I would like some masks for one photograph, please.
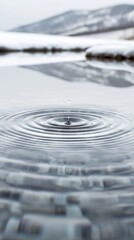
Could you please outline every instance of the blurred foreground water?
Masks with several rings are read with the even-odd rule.
[[[1,85],[0,92],[0,239],[7,240],[31,240],[35,239],[44,240],[54,239],[84,240],[90,239],[95,240],[134,240],[134,145],[134,90],[133,86],[134,80],[133,64],[128,62],[119,63],[97,62],[84,61],[83,55],[58,55],[22,55],[14,55],[0,57],[0,63],[9,67],[0,67],[0,81]],[[20,68],[10,67],[10,63],[24,66]],[[67,125],[68,115],[71,124]],[[68,99],[71,100],[68,106]],[[43,65],[43,61],[48,64]],[[37,65],[27,65],[32,63]]]

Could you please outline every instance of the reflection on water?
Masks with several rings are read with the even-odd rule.
[[[0,236],[2,240],[32,240],[36,239],[43,240],[68,240],[134,240],[134,234],[134,165],[133,161],[134,157],[134,129],[133,116],[129,116],[116,110],[107,107],[93,106],[72,106],[71,95],[69,106],[45,106],[42,108],[35,108],[34,103],[30,109],[26,109],[26,101],[36,96],[37,100],[41,93],[37,91],[38,95],[32,95],[32,91],[36,83],[32,80],[28,89],[28,76],[27,79],[23,79],[23,84],[27,83],[28,93],[27,91],[28,99],[22,89],[22,85],[18,88],[11,88],[14,93],[19,90],[24,97],[25,107],[17,110],[10,109],[2,110],[2,105],[0,112]],[[99,68],[99,63],[91,63],[97,66],[89,66],[90,62],[71,62],[69,63],[59,63],[27,67],[61,79],[76,82],[73,86],[77,87],[78,82],[83,82],[84,87],[86,82],[98,83],[102,85],[101,91],[105,92],[105,85],[110,87],[126,87],[133,86],[133,71],[128,71],[124,72],[122,68],[117,70],[110,65],[110,70]],[[6,82],[6,89],[8,94],[13,81],[9,76],[9,81]],[[108,101],[111,96],[116,97],[111,94],[108,99],[104,95],[104,101]],[[0,93],[0,97],[2,100],[2,87]],[[99,85],[95,84],[97,92]],[[56,91],[54,86],[50,83],[52,88]],[[127,93],[134,88],[130,87]],[[17,107],[17,98],[14,97]],[[44,76],[43,83],[47,80]],[[111,92],[117,88],[111,88]],[[90,95],[95,93],[89,91]],[[95,101],[94,105],[101,99]],[[22,71],[29,71],[23,68]],[[40,85],[47,88],[47,85]],[[53,95],[54,90],[51,97],[55,99]],[[35,79],[40,83],[39,79]]]
[[[6,52],[1,53],[0,51],[0,67],[17,66],[24,66],[36,64],[36,65],[41,64],[56,63],[61,62],[65,62],[72,61],[70,62],[84,60],[85,58],[85,54],[82,52],[76,53],[78,52],[65,52],[57,53],[59,52],[54,53],[50,52],[45,54],[40,52],[38,53],[23,52],[19,51],[21,52],[13,52],[8,53]]]
[[[134,73],[134,61],[118,61],[110,59],[109,60],[104,58],[105,59],[98,60],[100,59],[96,60],[97,59],[90,59],[92,60],[88,61],[89,65],[96,68],[96,67],[102,69],[110,69],[118,71],[120,70],[126,72]]]
[[[85,61],[85,52],[64,52],[52,54],[52,53],[43,54],[39,53],[27,53],[19,52],[17,53],[12,53],[8,54],[0,55],[0,67],[11,66],[24,66],[27,68],[38,71],[45,74],[69,81],[74,82],[84,82],[82,81],[89,82],[94,82],[98,83],[102,85],[117,87],[126,87],[133,86],[134,82],[133,78],[134,70],[134,66],[133,62],[127,61],[122,62],[114,61],[105,61],[93,60]],[[98,70],[99,67],[99,72]]]
[[[49,65],[44,65],[24,66],[30,69],[38,71],[42,73],[72,82],[91,82],[103,85],[122,88],[127,87],[133,86],[134,84],[134,72],[133,67],[132,65],[130,70],[130,67],[129,69],[127,64],[123,64],[123,65],[119,64],[118,68],[117,65],[111,69],[110,67],[102,67],[98,64],[97,63],[96,65],[94,61],[80,61],[82,62],[61,63],[54,63],[53,65],[47,64]],[[102,64],[106,65],[105,63]],[[119,67],[122,66],[122,68]]]

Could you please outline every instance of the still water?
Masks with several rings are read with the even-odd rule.
[[[72,60],[51,63],[48,56],[48,64],[34,65],[19,67],[0,67],[0,74],[0,198],[0,239],[7,240],[32,240],[36,239],[43,240],[67,240],[129,240],[134,239],[134,142],[134,110],[133,106],[134,98],[134,72],[132,63],[101,63],[85,61],[81,58],[76,60],[73,55]]]

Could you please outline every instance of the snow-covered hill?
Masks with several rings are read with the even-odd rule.
[[[65,12],[65,13],[31,24],[19,27],[13,30],[14,31],[22,32],[41,33],[50,34],[73,35],[86,35],[105,32],[114,31],[125,29],[129,29],[134,28],[134,3],[133,5],[127,4],[123,4],[96,10],[92,11],[85,11],[81,10]]]

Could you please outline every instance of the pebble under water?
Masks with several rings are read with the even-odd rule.
[[[133,119],[115,111],[94,106],[89,107],[70,107],[70,109],[62,107],[46,107],[43,109],[34,109],[25,111],[5,112],[0,112],[0,207],[1,211],[0,218],[0,239],[9,240],[32,240],[36,239],[43,240],[48,240],[52,239],[59,240],[63,239],[76,240],[128,240],[134,239],[134,193],[133,189],[134,185],[134,166],[133,162],[134,154],[134,128]]]

